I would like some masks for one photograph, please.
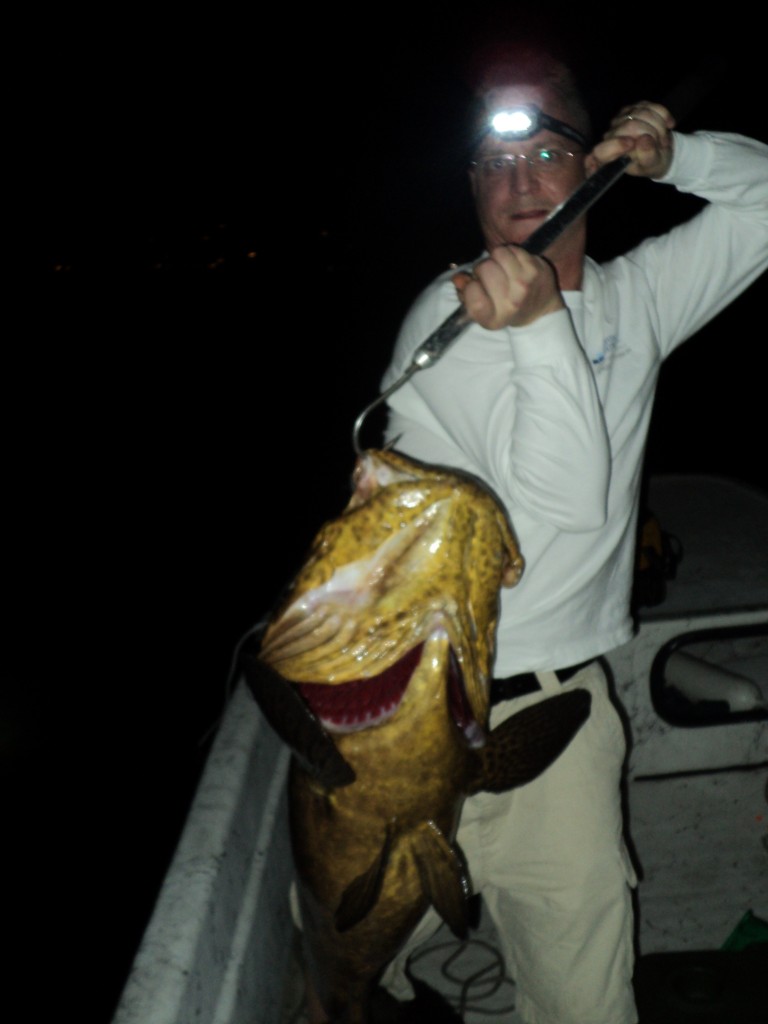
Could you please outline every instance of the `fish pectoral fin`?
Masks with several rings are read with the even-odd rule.
[[[472,752],[477,758],[469,793],[481,791],[500,792],[528,783],[545,771],[563,752],[589,716],[591,703],[591,694],[583,689],[574,689],[532,705],[512,716],[491,732],[485,746]]]
[[[424,893],[437,912],[458,939],[464,939],[468,933],[469,917],[469,898],[471,894],[471,884],[464,859],[457,847],[451,844],[432,820],[421,823],[409,833],[408,839]]]
[[[326,788],[345,786],[355,781],[355,772],[338,750],[333,740],[294,688],[292,684],[254,654],[246,651],[240,653],[239,663],[249,689],[265,718],[275,732],[289,747],[303,769]]]
[[[339,933],[346,931],[364,919],[378,901],[385,870],[388,863],[397,824],[391,821],[386,830],[384,842],[378,855],[367,870],[353,880],[345,890],[334,915],[334,922]]]

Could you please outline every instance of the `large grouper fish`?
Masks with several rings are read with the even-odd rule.
[[[400,950],[430,903],[459,938],[467,936],[471,869],[454,842],[464,797],[481,790],[498,792],[527,783],[546,769],[569,743],[589,713],[589,693],[576,689],[527,707],[488,733],[489,693],[501,586],[516,586],[524,566],[512,528],[499,501],[479,480],[454,470],[421,464],[390,450],[366,450],[356,460],[351,497],[343,513],[320,528],[308,556],[263,629],[242,645],[239,664],[266,719],[292,750],[289,790],[290,825],[307,973],[329,1020],[355,1024],[369,1022],[372,994],[385,967]]]

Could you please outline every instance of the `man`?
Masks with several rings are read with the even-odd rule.
[[[391,396],[387,437],[399,451],[428,462],[457,466],[485,479],[507,507],[527,563],[519,586],[503,592],[497,644],[495,697],[491,725],[565,688],[584,687],[592,693],[591,717],[558,761],[536,781],[507,794],[474,796],[466,802],[457,839],[467,857],[474,885],[494,920],[517,994],[517,1009],[526,1024],[635,1024],[631,890],[636,881],[623,838],[619,787],[626,741],[599,658],[632,635],[630,596],[642,461],[658,372],[663,359],[741,293],[768,265],[768,146],[739,136],[713,133],[679,134],[670,111],[656,102],[641,102],[620,110],[602,141],[590,150],[588,119],[569,70],[541,54],[536,60],[489,67],[481,88],[485,116],[533,104],[534,123],[528,133],[482,127],[468,175],[487,252],[473,265],[444,273],[419,296],[404,321],[383,386],[389,387],[410,365],[415,349],[455,310],[458,296],[474,322],[436,365],[415,375]],[[624,153],[631,158],[626,174],[651,178],[709,201],[690,221],[601,266],[587,257],[584,217],[567,228],[542,259],[517,248],[591,172]],[[430,911],[384,981],[402,999],[410,994],[401,974],[406,957],[439,923]]]

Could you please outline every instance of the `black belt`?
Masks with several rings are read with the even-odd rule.
[[[490,703],[494,705],[502,701],[535,692],[542,689],[534,672],[526,672],[504,678],[491,680]],[[578,664],[553,671],[560,683],[565,683],[583,668],[595,659],[591,659]]]

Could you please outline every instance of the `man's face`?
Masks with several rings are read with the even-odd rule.
[[[475,156],[475,164],[469,172],[480,226],[488,248],[505,243],[522,244],[576,188],[585,179],[584,154],[576,143],[550,130],[543,130],[526,140],[506,141],[489,133],[482,142]],[[493,108],[510,108],[524,104],[534,104],[552,116],[570,124],[568,113],[548,89],[536,87],[511,87],[497,90],[491,96]],[[555,244],[561,252],[584,244],[584,227],[582,218],[567,229]],[[551,149],[555,155],[551,165],[541,164],[536,155],[543,149]],[[531,159],[504,160],[509,155]]]

